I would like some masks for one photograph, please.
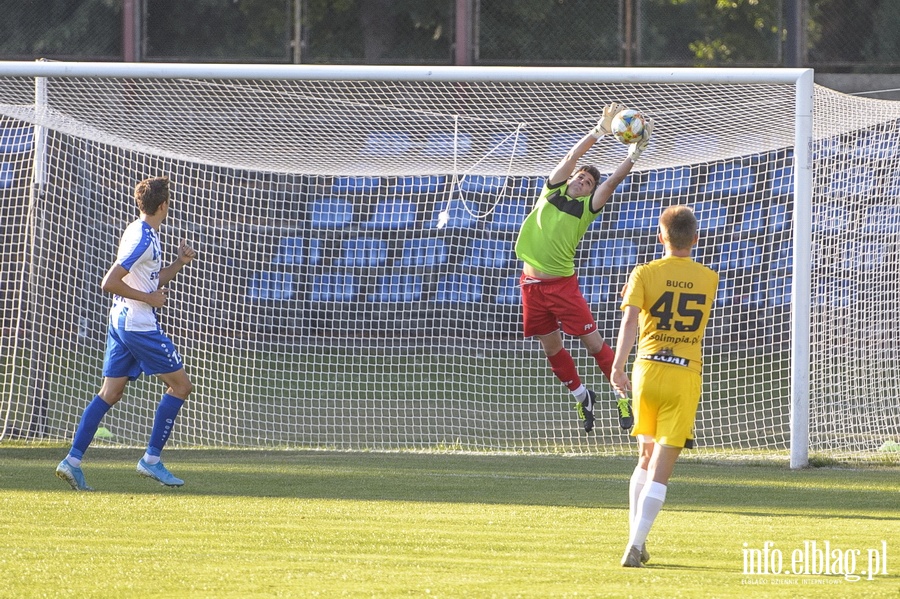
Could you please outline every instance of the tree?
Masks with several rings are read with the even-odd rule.
[[[640,17],[641,64],[677,64],[689,61],[695,66],[752,65],[779,65],[780,59],[781,29],[782,25],[781,2],[763,2],[759,0],[643,0]]]

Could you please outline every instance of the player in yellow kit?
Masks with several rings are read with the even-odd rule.
[[[639,461],[629,484],[630,538],[621,564],[626,567],[639,567],[649,559],[645,544],[648,533],[665,500],[667,484],[682,449],[693,446],[693,425],[701,393],[702,341],[718,286],[719,274],[691,259],[691,251],[698,239],[698,223],[692,210],[686,206],[670,206],[660,216],[658,239],[665,247],[665,257],[636,267],[632,272],[623,294],[623,313],[610,380],[619,393],[632,392],[635,423],[632,433],[639,442]],[[625,371],[625,366],[637,339],[637,348],[631,381]]]

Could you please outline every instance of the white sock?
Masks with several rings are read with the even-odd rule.
[[[629,546],[643,547],[651,528],[665,501],[667,486],[651,480],[644,488],[640,496],[632,534],[629,540]]]
[[[647,470],[642,468],[638,465],[635,469],[631,477],[629,485],[629,536],[633,536],[636,525],[636,518],[639,500],[642,491],[646,483],[648,474]]]
[[[82,461],[81,459],[70,456],[66,456],[66,460],[72,467],[79,468]]]
[[[154,465],[160,461],[160,456],[155,456],[148,454],[150,453],[145,453],[143,457],[143,460],[149,465]]]
[[[587,391],[586,387],[582,384],[575,390],[571,392],[574,397],[580,402],[584,400],[587,396]]]

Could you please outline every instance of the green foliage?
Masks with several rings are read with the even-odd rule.
[[[643,66],[777,66],[782,64],[782,41],[786,38],[785,1],[741,0],[489,0],[473,3],[478,64],[568,65],[621,65],[626,55],[626,5],[632,9],[632,64]],[[293,61],[294,7],[300,1],[303,34],[302,63],[451,64],[454,58],[456,0],[149,0],[135,4],[145,7],[145,60],[288,62]],[[123,49],[122,2],[118,0],[0,0],[0,58],[15,59],[44,57],[83,60],[118,60]],[[810,66],[878,71],[900,62],[900,4],[887,0],[803,0],[806,13],[804,41]]]
[[[304,26],[307,31],[306,37],[307,45],[303,52],[303,62],[330,63],[360,62],[359,57],[363,56],[363,31],[362,24],[356,16],[356,0],[339,0],[335,2],[329,2],[325,0],[309,0],[306,4],[307,10],[302,17]]]
[[[646,45],[642,50],[643,64],[670,63],[674,60],[690,60],[694,66],[724,66],[749,64],[762,65],[778,65],[781,34],[780,3],[751,0],[718,0],[714,3],[697,0],[647,0],[644,4],[642,39]]]

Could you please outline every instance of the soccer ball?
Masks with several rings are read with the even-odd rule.
[[[622,143],[628,145],[633,144],[641,138],[644,128],[644,118],[642,114],[636,110],[626,109],[615,115],[611,124],[612,132],[615,138]]]

